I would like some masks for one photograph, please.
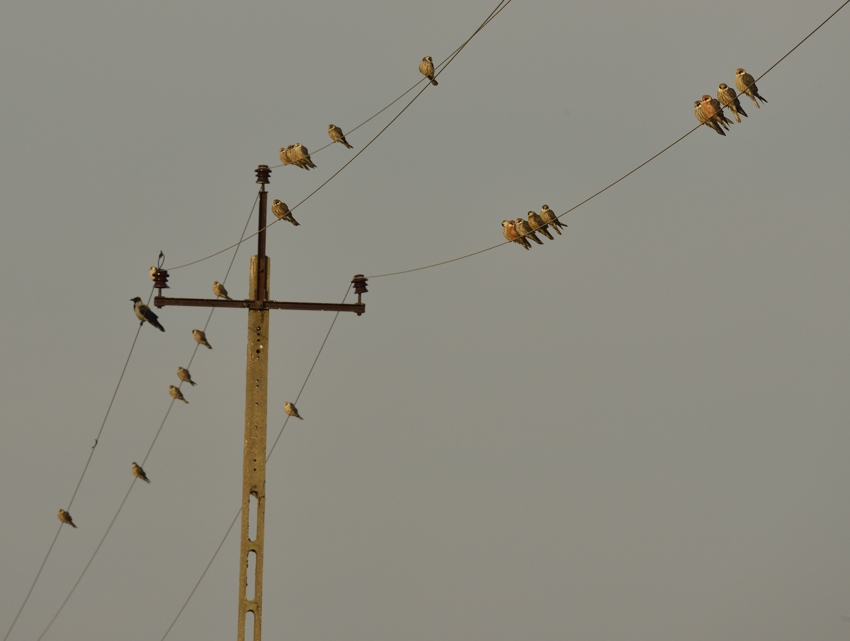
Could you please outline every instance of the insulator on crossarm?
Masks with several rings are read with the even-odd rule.
[[[358,274],[353,278],[351,282],[353,283],[355,292],[358,296],[358,303],[361,303],[361,293],[368,293],[367,284],[368,279],[362,274]]]
[[[170,288],[167,283],[168,279],[168,271],[160,269],[156,269],[153,275],[154,287],[161,290],[162,289]]]

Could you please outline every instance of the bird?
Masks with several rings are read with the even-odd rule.
[[[173,385],[169,385],[169,391],[170,395],[176,400],[180,400],[187,404],[189,403],[183,396],[181,390],[177,387]]]
[[[151,280],[155,280],[156,274],[158,270],[155,266],[151,266],[149,271]]]
[[[694,112],[696,117],[700,123],[710,127],[719,134],[724,136],[726,135],[722,128],[713,121],[704,113],[701,101],[697,99],[694,103]]]
[[[701,105],[702,110],[705,115],[714,122],[720,124],[728,131],[729,129],[728,124],[733,124],[732,121],[725,117],[722,107],[718,100],[708,95],[703,95]]]
[[[68,524],[75,528],[78,528],[73,522],[72,518],[68,511],[59,508],[58,513],[58,517],[61,522]]]
[[[555,240],[548,230],[548,226],[537,213],[533,211],[528,211],[528,222],[533,231],[538,231],[551,240]]]
[[[761,108],[757,99],[765,103],[769,102],[759,94],[754,78],[742,68],[736,69],[735,82],[739,94],[745,94],[749,96],[757,108]]]
[[[419,71],[430,80],[432,85],[437,86],[438,84],[434,76],[434,67],[433,62],[431,56],[425,56],[420,63],[419,67]]]
[[[748,116],[741,106],[740,102],[735,91],[729,87],[724,83],[719,83],[717,98],[722,105],[729,108],[738,123],[742,123],[740,116],[748,117]]]
[[[528,250],[530,250],[530,243],[524,238],[520,236],[516,229],[514,221],[510,220],[503,220],[502,223],[504,237],[508,240],[516,243]]]
[[[229,301],[233,300],[228,294],[223,284],[219,283],[218,281],[214,281],[212,288],[213,293],[218,297],[222,297]]]
[[[142,323],[146,321],[163,332],[165,331],[164,327],[158,322],[158,316],[150,310],[146,304],[142,303],[141,298],[135,297],[130,299],[134,304],[134,311],[136,315]]]
[[[293,403],[289,402],[285,402],[284,407],[285,411],[289,416],[293,416],[301,420],[304,420],[299,414],[297,409]]]
[[[212,349],[211,345],[207,341],[204,330],[193,329],[192,332],[194,339],[200,344],[205,346],[210,349]]]
[[[340,127],[330,124],[328,127],[328,133],[332,141],[342,143],[345,147],[349,149],[354,149],[347,141]]]
[[[135,462],[132,462],[132,472],[134,476],[150,484],[150,480],[147,477],[142,467]]]
[[[193,386],[196,386],[196,383],[192,380],[191,375],[188,369],[179,366],[177,370],[177,374],[178,378],[182,381],[187,382]]]
[[[291,212],[286,204],[276,198],[272,205],[272,211],[278,219],[287,221],[291,223],[295,226],[299,226],[301,224],[295,220]]]
[[[295,164],[304,169],[308,170],[311,168],[316,168],[316,166],[311,159],[307,148],[297,142],[291,146],[289,153]]]
[[[528,222],[521,218],[517,218],[515,222],[516,229],[520,235],[527,238],[529,237],[538,244],[543,245],[543,242],[537,237],[535,233],[530,226]]]
[[[544,222],[548,224],[561,236],[561,232],[559,228],[566,228],[568,225],[563,224],[553,211],[549,208],[547,204],[543,204],[541,209],[540,216]]]

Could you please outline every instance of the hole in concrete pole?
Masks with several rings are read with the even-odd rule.
[[[246,600],[251,601],[254,599],[255,591],[256,569],[256,552],[252,550],[248,552],[247,573]],[[246,638],[253,638],[253,634],[249,635],[246,634]]]
[[[253,542],[256,538],[257,526],[258,499],[254,494],[249,494],[249,512],[248,535],[249,540]]]
[[[254,613],[251,611],[246,611],[245,622],[244,638],[247,640],[256,641],[254,635]]]

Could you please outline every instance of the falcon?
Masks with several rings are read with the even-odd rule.
[[[192,386],[196,386],[196,383],[192,380],[191,375],[188,369],[179,366],[177,370],[177,375],[180,380],[188,383],[192,385]]]
[[[528,222],[530,227],[536,232],[538,231],[551,240],[555,240],[548,230],[548,226],[537,213],[533,211],[528,211]]]
[[[285,402],[284,406],[285,412],[289,415],[297,418],[303,421],[303,419],[299,414],[297,408],[290,402]]]
[[[722,105],[729,108],[738,123],[742,123],[740,116],[748,117],[748,116],[741,106],[740,102],[735,91],[729,87],[724,83],[719,83],[717,98]]]
[[[724,136],[726,135],[722,128],[706,116],[703,110],[701,101],[697,99],[694,103],[694,114],[701,124],[709,126],[719,134]]]
[[[163,332],[165,331],[163,326],[158,321],[158,316],[150,310],[146,304],[142,303],[141,298],[135,297],[130,299],[134,304],[134,311],[137,317],[143,323],[146,321]]]
[[[530,249],[530,243],[524,238],[520,236],[516,229],[515,224],[512,220],[503,220],[502,223],[504,237],[508,240],[516,243],[528,250]]]
[[[742,68],[736,68],[735,83],[739,93],[748,95],[758,109],[760,105],[756,98],[766,104],[768,101],[759,94],[754,78]]]
[[[147,477],[142,467],[135,462],[132,462],[132,472],[134,476],[145,482],[150,484],[150,480]]]
[[[544,222],[548,224],[561,236],[561,232],[559,228],[564,228],[568,225],[563,224],[553,211],[549,208],[547,204],[544,204],[541,209],[540,216]]]
[[[345,147],[349,149],[354,149],[347,141],[340,127],[330,124],[328,127],[328,133],[333,142],[338,142],[342,143]]]
[[[272,211],[278,219],[287,221],[291,223],[295,226],[301,225],[295,220],[286,204],[276,198],[272,205]]]
[[[205,346],[210,349],[212,349],[211,345],[207,341],[204,330],[193,329],[192,332],[194,339],[200,344]]]
[[[218,297],[226,298],[225,299],[231,301],[234,300],[230,297],[229,297],[228,293],[223,284],[219,283],[218,281],[214,281],[212,288],[213,293]]]
[[[703,112],[710,120],[723,126],[728,131],[729,129],[728,124],[733,124],[732,121],[725,117],[721,106],[718,100],[708,95],[703,95],[702,98],[701,107]]]
[[[419,67],[419,71],[430,80],[432,85],[437,86],[438,84],[434,76],[434,67],[433,62],[431,56],[426,56],[421,60]]]
[[[527,238],[529,237],[538,244],[543,245],[543,242],[537,237],[535,233],[530,226],[528,222],[521,218],[517,218],[515,222],[516,228],[520,235]]]
[[[72,518],[68,511],[66,511],[63,509],[59,509],[58,513],[58,517],[61,522],[67,524],[71,525],[72,527],[77,528],[77,527],[73,522]]]
[[[170,395],[176,400],[180,400],[187,404],[189,403],[183,396],[181,390],[177,387],[173,385],[169,385],[169,391]]]

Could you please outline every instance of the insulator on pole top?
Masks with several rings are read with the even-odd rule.
[[[266,165],[259,165],[255,172],[257,176],[256,183],[261,184],[269,184],[269,177],[271,173],[271,169]]]

